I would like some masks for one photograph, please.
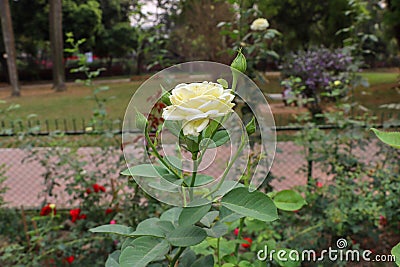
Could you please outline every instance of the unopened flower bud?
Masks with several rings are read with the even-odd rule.
[[[247,68],[247,64],[246,59],[240,49],[236,57],[231,64],[231,67],[243,73],[245,72]]]

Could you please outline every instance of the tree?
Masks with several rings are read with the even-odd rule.
[[[0,0],[0,10],[2,30],[3,39],[7,57],[7,61],[8,69],[9,79],[12,89],[12,96],[20,96],[20,91],[18,79],[18,74],[16,62],[16,57],[14,37],[11,16],[10,8],[8,0]]]
[[[95,37],[99,32],[102,28],[102,11],[99,2],[95,0],[82,1],[72,0],[63,0],[63,28],[65,33],[72,32],[77,40],[85,39],[86,40],[82,47],[83,51],[92,51],[96,43]]]
[[[95,53],[99,56],[108,58],[108,68],[111,68],[113,58],[126,56],[129,53],[137,46],[137,36],[134,28],[130,22],[130,15],[132,11],[132,4],[130,0],[101,0],[99,1],[102,14],[102,19],[101,17],[102,27],[96,35],[96,40]]]
[[[53,88],[58,92],[66,90],[65,79],[65,70],[63,60],[63,42],[62,19],[62,0],[50,0],[49,24],[50,26],[50,41],[53,66],[52,70],[53,74]]]
[[[233,15],[230,11],[230,5],[223,1],[202,0],[200,1],[191,0],[181,1],[181,9],[179,13],[175,14],[174,20],[175,24],[170,36],[170,45],[169,49],[176,55],[182,59],[187,60],[209,60],[227,63],[231,60],[221,51],[225,51],[227,47],[223,40],[224,39],[220,34],[220,30],[217,26],[220,21],[230,21]]]
[[[400,19],[399,21],[400,15],[400,0],[387,0],[387,10],[385,13],[385,20],[386,24],[390,27],[389,31],[392,36],[397,40],[398,47],[400,47]]]
[[[311,45],[323,45],[329,47],[341,47],[343,39],[348,36],[343,35],[339,36],[335,33],[341,29],[350,26],[352,22],[350,17],[346,16],[345,13],[349,8],[348,0],[332,0],[328,1],[310,0],[306,1],[294,0],[266,0],[264,1],[252,1],[257,3],[258,8],[266,18],[270,21],[271,27],[275,28],[282,33],[284,41],[284,48],[288,51],[309,47]]]

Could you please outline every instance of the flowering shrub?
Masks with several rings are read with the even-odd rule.
[[[321,113],[322,110],[320,105],[323,98],[334,99],[345,96],[350,87],[354,85],[354,73],[359,70],[358,63],[355,62],[347,49],[340,49],[332,50],[322,47],[313,47],[305,51],[301,50],[296,53],[289,54],[282,65],[282,75],[284,79],[283,85],[297,95],[301,94],[304,98],[308,99],[311,104],[310,110],[314,113]]]
[[[367,250],[374,249],[376,254],[388,254],[392,246],[399,242],[399,213],[394,211],[400,206],[400,201],[398,197],[400,193],[399,167],[398,163],[399,151],[376,142],[369,137],[368,127],[373,121],[373,117],[368,115],[348,120],[348,104],[339,100],[336,104],[336,111],[321,114],[326,120],[334,125],[339,125],[340,129],[334,129],[327,131],[317,128],[310,115],[298,116],[299,124],[306,125],[302,130],[298,131],[294,141],[301,146],[307,160],[307,166],[303,166],[299,171],[305,171],[309,181],[306,186],[299,186],[298,190],[303,191],[308,205],[295,213],[282,213],[280,222],[257,229],[258,241],[271,243],[275,243],[277,247],[293,247],[300,251],[307,249],[312,249],[318,252],[325,248],[331,246],[333,240],[344,237],[348,242],[348,249]],[[370,159],[366,160],[360,157],[356,151],[363,150],[372,150],[376,145],[378,149],[374,154],[376,162]],[[317,175],[313,173],[312,164],[318,164],[326,176],[331,177],[325,182],[319,181]],[[250,232],[256,227],[249,222],[245,222],[245,231]],[[390,141],[394,142],[394,135],[388,133]],[[325,266],[329,266],[333,263],[327,261]]]
[[[268,64],[273,63],[279,59],[279,55],[275,51],[275,43],[281,35],[281,33],[275,29],[271,28],[267,19],[263,18],[258,18],[250,22],[253,18],[254,14],[260,14],[259,10],[251,8],[243,12],[240,10],[236,10],[241,18],[235,22],[222,22],[217,25],[221,28],[221,34],[225,35],[232,39],[233,45],[230,51],[233,53],[241,48],[247,53],[247,64],[248,66],[246,72],[250,77],[259,79],[265,82],[265,78],[256,71],[259,70],[264,70]],[[238,1],[238,6],[240,6]]]

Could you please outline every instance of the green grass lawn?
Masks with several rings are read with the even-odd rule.
[[[82,119],[88,120],[91,116],[95,104],[93,100],[87,99],[92,93],[93,88],[89,88],[76,84],[69,84],[67,92],[56,93],[47,85],[33,87],[22,89],[22,97],[18,98],[9,98],[9,92],[0,91],[0,98],[8,102],[5,104],[0,104],[0,110],[11,104],[19,104],[20,108],[12,112],[8,118],[0,113],[0,124],[2,120],[7,121],[18,118],[24,120],[31,114],[36,114],[32,121],[40,120],[42,123],[47,119],[52,125],[57,118],[59,126],[64,124],[63,120],[68,119],[67,125],[70,130],[72,126],[71,123],[72,119],[76,119],[76,125],[82,125]],[[391,103],[400,102],[400,95],[394,88],[398,74],[396,73],[365,72],[360,74],[370,82],[370,88],[357,88],[355,91],[355,99],[363,105],[375,112],[380,110],[379,105],[387,103]],[[109,117],[114,119],[123,118],[126,108],[132,96],[142,82],[139,81],[129,82],[109,83],[110,90],[100,94],[100,97],[107,98],[114,97],[114,99],[109,99],[106,105]],[[269,77],[269,82],[264,84],[260,84],[260,88],[267,93],[280,93],[279,77]]]
[[[22,91],[22,97],[18,98],[2,97],[7,103],[1,105],[4,107],[10,104],[16,104],[21,105],[19,109],[13,111],[9,115],[13,118],[25,118],[31,114],[36,114],[38,119],[49,119],[76,118],[90,118],[92,111],[95,106],[94,99],[88,99],[92,94],[93,89],[76,84],[68,85],[68,89],[66,92],[56,93],[47,88],[43,89],[39,88],[30,88]],[[130,99],[139,86],[141,82],[124,82],[120,83],[110,83],[108,91],[103,92],[98,95],[101,98],[108,98],[106,103],[108,115],[113,118],[118,118],[123,116]]]
[[[371,87],[372,86],[381,84],[394,83],[399,79],[399,77],[400,73],[389,72],[385,73],[379,72],[364,72],[360,73],[363,78],[367,79]]]

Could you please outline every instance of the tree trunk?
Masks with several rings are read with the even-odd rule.
[[[63,43],[62,20],[62,0],[49,0],[50,4],[49,18],[50,32],[50,36],[51,52],[53,65],[52,69],[53,79],[53,89],[58,92],[64,91],[66,90],[65,77],[65,69],[63,59]]]
[[[9,76],[9,81],[11,85],[12,89],[12,96],[20,96],[20,91],[18,79],[18,74],[17,70],[16,57],[15,44],[13,31],[12,24],[10,8],[8,0],[0,0],[0,12],[2,31],[5,49],[6,51],[8,72]]]

